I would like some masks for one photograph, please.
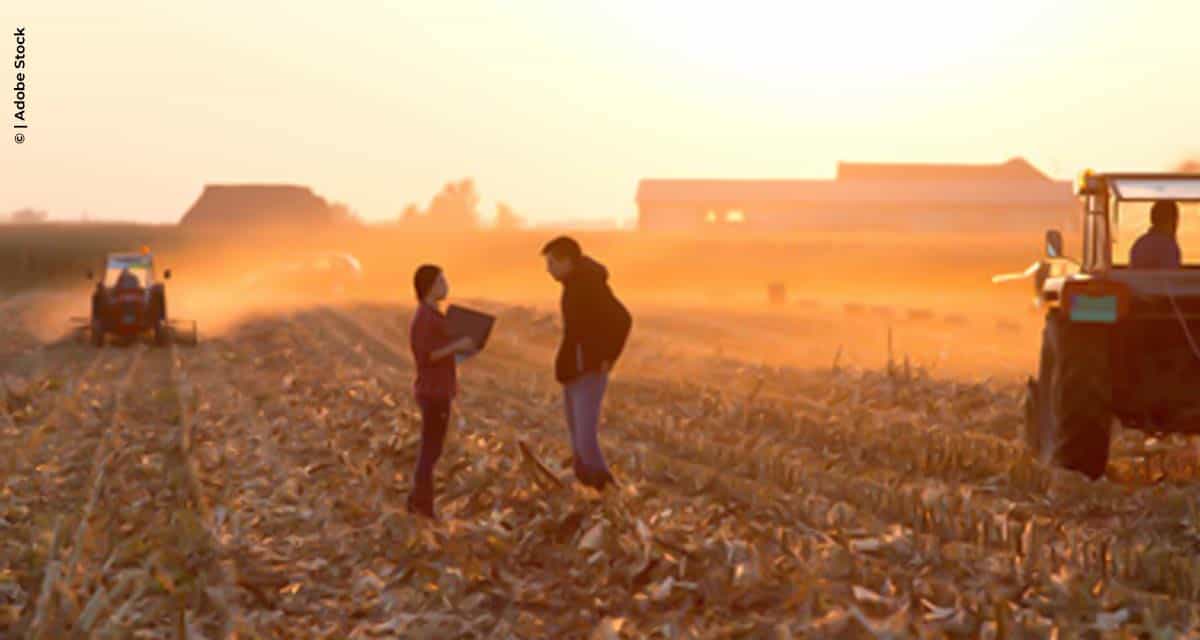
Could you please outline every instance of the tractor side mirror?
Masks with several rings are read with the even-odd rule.
[[[1063,241],[1061,231],[1054,229],[1046,231],[1045,238],[1045,252],[1047,257],[1052,258],[1059,258],[1063,257]]]
[[[86,277],[89,281],[94,279],[94,274],[93,270],[89,269],[86,272]]]
[[[172,273],[171,269],[166,269],[164,272],[163,276],[164,280],[169,280],[171,277]]]

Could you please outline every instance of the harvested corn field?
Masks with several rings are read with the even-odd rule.
[[[902,360],[875,371],[836,366],[801,370],[758,364],[730,355],[679,351],[667,331],[635,333],[608,396],[601,440],[620,485],[601,494],[574,484],[560,395],[549,369],[557,336],[556,317],[530,308],[478,304],[498,314],[498,329],[488,350],[460,368],[462,389],[437,477],[440,524],[416,519],[403,510],[420,433],[406,329],[410,310],[380,305],[300,309],[250,318],[194,347],[93,349],[69,340],[45,344],[25,335],[6,341],[0,414],[0,545],[0,635],[18,637],[332,637],[539,638],[1042,637],[1088,633],[1104,637],[1175,637],[1200,625],[1198,462],[1187,440],[1148,441],[1133,431],[1118,435],[1107,479],[1095,482],[1032,462],[1020,442],[1022,390],[1016,383],[935,378]]]

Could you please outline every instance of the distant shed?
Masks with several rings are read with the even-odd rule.
[[[644,179],[639,183],[636,196],[641,230],[695,230],[740,228],[762,230],[930,230],[963,231],[1037,230],[1053,227],[1070,227],[1078,209],[1071,182],[1052,180],[1024,160],[1019,158],[994,165],[889,164],[840,163],[835,180]]]

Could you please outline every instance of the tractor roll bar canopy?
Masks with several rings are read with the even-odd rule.
[[[1173,200],[1183,202],[1200,202],[1200,174],[1174,173],[1104,173],[1098,174],[1087,171],[1081,175],[1077,184],[1077,194],[1082,195],[1098,195],[1106,189],[1118,201],[1144,202],[1162,200]]]
[[[1190,176],[1188,177],[1162,178],[1120,178],[1111,180],[1114,194],[1119,201],[1149,201],[1164,200],[1187,201],[1193,202],[1200,201],[1200,176]]]

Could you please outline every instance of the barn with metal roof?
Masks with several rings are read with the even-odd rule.
[[[644,179],[639,183],[636,198],[639,214],[639,229],[654,231],[730,230],[736,228],[763,230],[812,229],[816,230],[863,229],[974,231],[1003,230],[1041,230],[1051,227],[1068,227],[1078,209],[1071,181],[1054,181],[1023,159],[1016,158],[1002,164],[980,165],[839,163],[835,180]]]

